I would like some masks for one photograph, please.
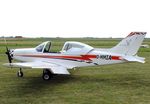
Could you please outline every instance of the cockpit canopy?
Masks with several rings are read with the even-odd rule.
[[[65,43],[61,51],[59,51],[63,54],[76,54],[77,55],[86,54],[90,51],[94,49],[94,48],[86,44],[78,42],[70,41],[69,41]],[[50,51],[51,47],[51,42],[49,41],[45,41],[47,42],[44,42],[39,45],[35,48],[37,52],[48,53],[55,53]]]
[[[66,54],[86,54],[93,49],[94,49],[94,48],[86,44],[78,42],[69,41],[65,43],[62,49],[61,53]]]
[[[44,42],[39,45],[35,48],[37,52],[50,52],[51,44],[51,42],[49,41],[45,41],[47,42]]]

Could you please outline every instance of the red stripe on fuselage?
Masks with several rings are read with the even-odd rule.
[[[63,59],[67,59],[80,60],[90,61],[91,59],[89,58],[96,58],[96,55],[88,55],[74,56],[57,56],[43,55],[17,55],[20,56],[29,57],[33,57],[46,58],[54,58]]]
[[[76,60],[87,61],[91,61],[91,58],[96,59],[97,57],[97,55],[87,55],[73,56],[57,56],[43,55],[19,55],[17,56],[30,57],[43,58],[48,58],[61,59],[67,59]],[[111,56],[111,60],[122,60],[120,56]]]
[[[112,56],[111,59],[114,60],[121,60],[120,56]]]

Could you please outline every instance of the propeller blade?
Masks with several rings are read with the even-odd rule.
[[[10,55],[10,51],[6,46],[6,51],[7,49],[6,53],[8,57],[9,63],[12,63],[12,59]]]
[[[10,63],[12,63],[12,58],[10,54],[10,50],[8,49],[6,39],[4,37],[4,39],[6,46],[6,52],[5,52],[8,57],[9,64]]]

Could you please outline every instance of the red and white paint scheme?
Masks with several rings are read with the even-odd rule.
[[[6,53],[8,57],[10,63],[6,63],[5,65],[11,67],[19,67],[20,69],[18,73],[17,72],[18,77],[22,77],[23,75],[22,68],[24,68],[43,69],[43,76],[42,76],[44,80],[48,80],[55,74],[70,74],[68,70],[68,69],[72,69],[78,67],[82,67],[99,65],[114,64],[128,62],[133,62],[133,61],[142,63],[146,62],[143,60],[146,58],[139,57],[138,58],[137,53],[143,41],[146,34],[146,32],[132,32],[118,44],[112,48],[107,49],[95,48],[86,44],[80,42],[70,41],[66,42],[60,52],[51,52],[51,43],[50,41],[44,42],[36,47],[34,48],[13,49],[8,50],[8,47]],[[12,63],[11,59],[14,59],[22,62],[17,63]]]

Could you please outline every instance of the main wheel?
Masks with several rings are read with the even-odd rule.
[[[51,79],[53,74],[47,69],[44,69],[43,72],[43,77],[42,75],[43,80],[50,80]]]
[[[43,77],[44,80],[50,80],[51,78],[51,77],[48,73],[44,73],[42,77]]]
[[[17,74],[18,77],[23,77],[23,72],[22,71],[18,71]]]

